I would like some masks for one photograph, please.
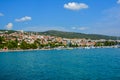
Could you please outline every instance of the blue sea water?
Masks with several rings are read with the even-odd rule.
[[[64,50],[51,50],[33,51],[14,52],[1,52],[0,55],[0,80],[120,80],[120,49],[110,48],[105,48],[103,49],[82,49]]]

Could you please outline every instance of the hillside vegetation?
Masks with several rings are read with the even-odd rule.
[[[80,38],[93,39],[111,39],[115,40],[118,38],[114,36],[109,36],[96,34],[86,34],[82,33],[70,32],[66,32],[53,30],[49,30],[49,31],[42,32],[38,32],[41,34],[55,36],[65,38]]]

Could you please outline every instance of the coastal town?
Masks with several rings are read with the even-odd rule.
[[[68,48],[66,49],[74,48],[83,47],[81,48],[96,47],[106,47],[104,46],[115,47],[120,43],[120,40],[108,40],[102,39],[98,40],[84,39],[86,38],[78,39],[76,38],[72,39],[64,38],[55,36],[45,35],[40,35],[39,33],[35,32],[25,32],[22,30],[10,33],[9,34],[7,30],[5,31],[1,31],[0,34],[0,51],[15,50],[20,50],[35,49],[61,49]]]

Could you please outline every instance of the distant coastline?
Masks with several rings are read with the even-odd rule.
[[[94,41],[94,39],[87,36],[85,38],[85,33],[83,37],[80,32],[79,35],[78,34],[78,33],[67,32],[55,31],[54,30],[45,32],[41,34],[42,33],[32,32],[17,31],[13,31],[7,30],[8,31],[3,30],[2,32],[1,30],[0,37],[0,46],[1,52],[10,51],[21,51],[40,50],[44,50],[59,49],[57,50],[61,49],[65,49],[80,48],[78,47],[82,48],[86,48],[87,49],[93,47],[91,48],[102,47],[108,46],[112,47],[113,45],[113,47],[117,45],[120,45],[120,40],[118,39],[114,40],[110,39],[108,40],[103,37],[100,37],[100,39],[95,39]],[[73,37],[78,36],[80,37],[79,38],[75,38]],[[73,36],[71,38],[67,38],[69,36]],[[101,35],[95,35],[98,37]],[[60,36],[57,36],[57,35],[64,35]],[[65,35],[66,35],[67,33],[67,37],[65,36],[64,36]],[[81,35],[82,38],[80,38]]]
[[[18,49],[14,50],[0,50],[0,54],[2,52],[16,52],[29,51],[34,51],[47,50],[67,50],[80,49],[92,49],[105,48],[120,48],[120,46],[102,46],[100,47],[75,47],[61,48],[56,48],[42,49],[28,49],[22,50],[24,49],[20,49],[16,50]]]
[[[21,49],[19,50],[0,50],[0,52],[14,52],[27,51],[31,51],[44,50],[53,50],[51,49],[27,49],[25,50]]]

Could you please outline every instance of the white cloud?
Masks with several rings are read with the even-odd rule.
[[[87,30],[89,28],[87,27],[72,27],[73,30]]]
[[[13,24],[12,23],[8,23],[6,26],[6,29],[10,30],[11,28],[12,30]]]
[[[71,2],[67,3],[69,4],[64,4],[64,8],[72,10],[76,10],[87,9],[88,7],[88,5],[84,3]]]
[[[26,17],[23,17],[19,19],[15,19],[16,22],[23,22],[27,21],[32,20],[32,18],[28,16],[24,16]]]
[[[120,4],[120,0],[118,0],[117,3]]]
[[[86,27],[81,27],[77,29],[81,30],[85,30],[89,28]]]
[[[0,16],[4,16],[4,14],[2,13],[0,13]]]
[[[77,27],[72,27],[73,30],[77,29],[75,28]]]

